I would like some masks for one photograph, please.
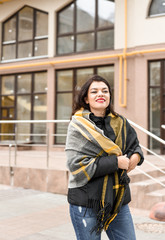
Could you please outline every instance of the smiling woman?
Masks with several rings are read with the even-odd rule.
[[[107,108],[110,102],[110,93],[108,87],[105,83],[100,81],[101,82],[95,82],[95,81],[90,85],[89,89],[88,94],[85,100],[86,100],[86,103],[90,105],[90,109],[92,113],[93,112],[95,116],[104,117],[105,115],[106,108]]]
[[[129,185],[129,176],[126,174],[142,163],[144,159],[135,130],[131,127],[126,118],[114,112],[111,101],[112,93],[109,83],[102,76],[94,75],[87,80],[80,90],[75,102],[72,119],[69,125],[66,143],[66,147],[67,165],[70,172],[68,195],[68,201],[70,205],[70,212],[71,218],[75,231],[78,240],[100,240],[102,230],[105,230],[110,240],[118,239],[119,240],[125,239],[134,240],[136,239],[132,220],[128,205],[131,199]]]

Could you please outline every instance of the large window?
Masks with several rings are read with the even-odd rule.
[[[109,82],[112,89],[112,92],[114,92],[114,66],[110,65],[108,66],[103,66],[87,68],[83,68],[67,70],[60,70],[56,71],[56,118],[54,119],[62,120],[66,120],[70,119],[72,111],[73,102],[76,94],[80,89],[81,87],[91,75],[96,74],[98,74],[104,78]],[[59,134],[59,136],[56,136],[55,142],[61,144],[65,143],[65,136],[60,136],[60,134],[64,134],[65,135],[67,131],[67,124],[63,124],[59,123],[61,124],[56,124],[56,134]]]
[[[160,15],[165,15],[165,0],[155,0],[151,1],[151,2],[149,10],[149,15],[150,17]]]
[[[58,12],[57,18],[58,18],[57,25],[58,23],[57,30],[57,55],[84,52],[97,50],[112,49],[114,48],[114,22],[115,8],[115,4],[113,0],[76,0],[65,8]]]
[[[47,72],[38,72],[36,73],[31,73],[1,76],[0,79],[1,92],[0,93],[0,119],[5,120],[16,120],[14,119],[21,120],[46,120],[47,106]],[[42,124],[19,123],[17,126],[17,140],[25,142],[34,142],[34,143],[38,142],[42,143],[46,141],[44,136],[30,136],[31,133],[38,134],[45,134],[46,125],[42,123]],[[6,136],[5,134],[11,133],[15,133],[15,128],[14,124],[5,124],[7,123],[1,125],[1,135],[1,141],[15,140],[13,136]]]
[[[13,59],[22,58],[30,58],[36,56],[47,56],[48,48],[48,14],[44,12],[38,10],[27,6],[25,6],[15,14],[8,19],[3,23],[2,31],[2,58],[1,56],[2,61],[8,61]]]
[[[163,124],[164,126],[165,120],[165,110],[164,112],[165,106],[165,60],[160,60],[162,61],[153,61],[149,62],[149,130],[157,136],[163,138],[161,139],[165,139],[165,131],[162,127]],[[165,154],[165,147],[162,145],[157,141],[150,137],[149,142],[150,148],[160,154],[160,153]]]

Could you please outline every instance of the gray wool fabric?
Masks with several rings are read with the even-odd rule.
[[[104,135],[103,131],[99,128],[90,120],[89,116],[90,112],[87,110],[80,110],[73,116],[71,121],[68,127],[68,130],[66,142],[66,150],[65,148],[67,159],[67,166],[70,172],[69,183],[69,188],[81,187],[88,183],[88,181],[92,178],[94,174],[96,169],[96,165],[95,161],[98,156],[106,156],[112,154],[121,155],[121,151],[119,147],[112,141]]]

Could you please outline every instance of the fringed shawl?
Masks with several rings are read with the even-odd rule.
[[[88,194],[88,207],[94,208],[97,212],[97,224],[94,230],[98,233],[104,229],[106,230],[111,222],[117,215],[123,202],[126,184],[128,184],[129,180],[125,170],[119,170],[112,174],[97,178],[92,178],[97,167],[95,162],[98,156],[103,156],[114,155],[119,156],[125,154],[129,155],[131,150],[136,148],[138,144],[137,137],[135,132],[126,119],[120,116],[114,116],[113,114],[109,114],[110,119],[109,123],[114,132],[116,137],[115,142],[105,136],[102,130],[95,125],[89,118],[90,112],[87,110],[81,109],[73,116],[68,128],[68,132],[67,136],[66,145],[67,165],[70,171],[69,188],[81,187],[87,184]]]

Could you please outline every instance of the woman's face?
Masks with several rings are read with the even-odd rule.
[[[97,116],[104,116],[107,108],[110,102],[110,93],[108,87],[104,82],[100,81],[101,82],[93,81],[90,86],[88,90],[87,96],[85,100],[87,104],[89,104],[91,112],[92,112]]]

